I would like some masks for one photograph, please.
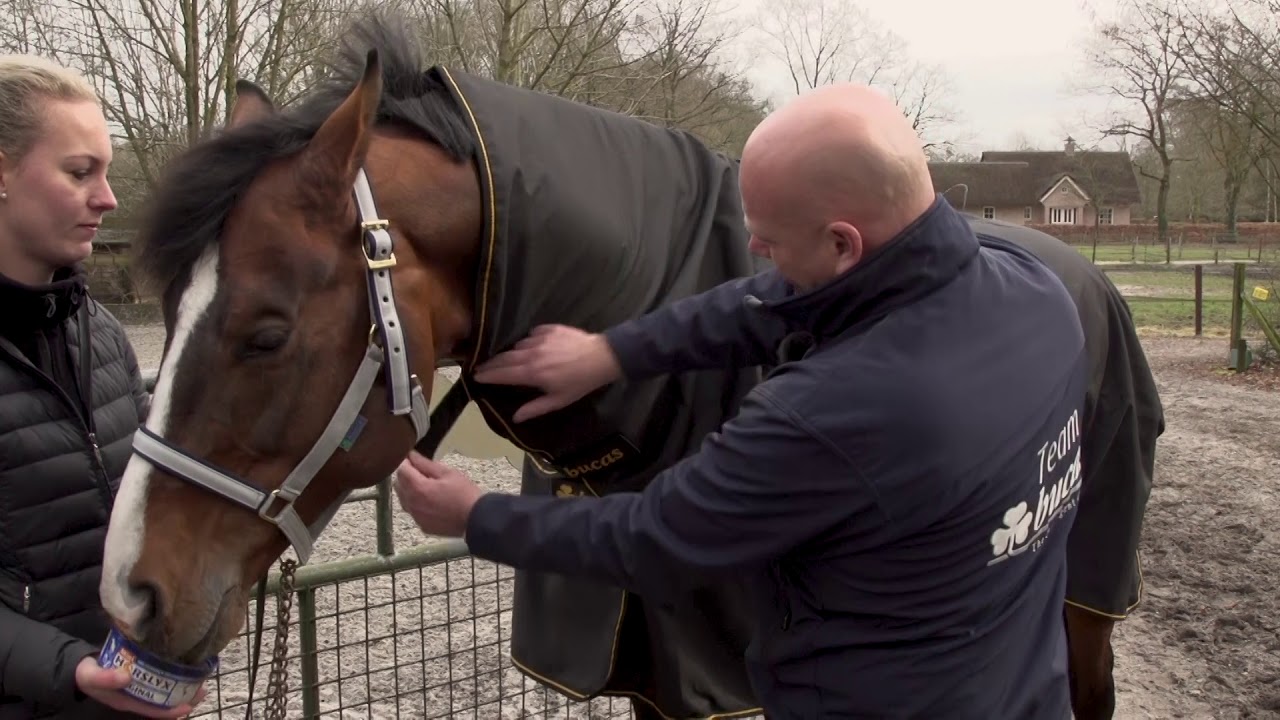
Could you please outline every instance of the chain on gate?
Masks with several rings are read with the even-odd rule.
[[[287,703],[287,645],[294,587],[294,575],[297,565],[293,559],[282,559],[280,564],[281,572],[280,583],[277,592],[277,619],[276,634],[270,667],[265,703],[267,720],[284,720]]]

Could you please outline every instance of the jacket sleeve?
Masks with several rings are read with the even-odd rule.
[[[86,656],[96,656],[100,649],[65,633],[50,625],[29,619],[0,603],[0,694],[21,697],[26,701],[59,707],[67,707],[80,700],[75,680],[76,665]]]
[[[777,345],[787,333],[785,323],[748,300],[748,296],[761,300],[782,297],[787,291],[786,282],[775,269],[752,276],[729,281],[697,295],[682,299],[633,320],[618,324],[604,333],[626,377],[636,379],[662,374],[723,367],[747,367],[772,363]]]
[[[758,387],[747,396],[740,414],[707,438],[699,452],[658,475],[643,492],[572,498],[486,494],[475,504],[466,528],[466,542],[474,555],[514,567],[588,577],[641,593],[658,594],[690,573],[728,573],[772,560],[839,523],[876,533],[883,525],[883,515],[873,491],[839,449],[809,433],[804,424]]]

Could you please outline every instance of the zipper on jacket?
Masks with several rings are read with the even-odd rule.
[[[88,438],[91,445],[95,461],[98,469],[101,471],[105,471],[103,457],[94,432],[90,431],[88,434]]]
[[[24,614],[28,614],[30,610],[31,590],[29,585],[24,585],[23,602],[23,610]]]
[[[86,434],[92,449],[98,487],[108,512],[110,514],[114,503],[110,488],[110,484],[101,450],[96,437],[96,433],[91,430]]]
[[[85,290],[86,297],[77,322],[79,333],[79,388],[82,399],[87,436],[93,452],[99,489],[108,514],[110,514],[114,504],[108,476],[100,447],[97,441],[92,394],[92,339],[90,335],[90,309],[93,301],[88,295],[88,286]]]

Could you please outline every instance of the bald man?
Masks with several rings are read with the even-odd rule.
[[[413,454],[397,472],[400,503],[427,533],[464,536],[474,555],[518,567],[598,578],[657,600],[679,603],[680,576],[752,578],[758,615],[745,663],[768,718],[911,718],[1061,720],[1070,717],[1066,647],[1061,616],[1066,575],[1064,550],[1080,487],[1080,415],[1087,381],[1083,334],[1075,307],[1062,283],[1028,253],[1012,246],[982,247],[967,223],[934,193],[918,138],[893,103],[865,86],[836,86],[801,97],[763,121],[742,153],[740,185],[752,250],[773,260],[774,270],[725,284],[597,335],[562,326],[542,327],[476,372],[476,381],[534,386],[544,392],[520,410],[516,421],[557,410],[619,377],[637,378],[728,365],[775,366],[720,431],[707,437],[700,451],[655,478],[643,493],[561,499],[484,493],[460,472]]]

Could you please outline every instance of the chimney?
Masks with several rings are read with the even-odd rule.
[[[1071,156],[1076,149],[1076,144],[1074,139],[1069,135],[1066,139],[1064,149],[1066,155]]]

